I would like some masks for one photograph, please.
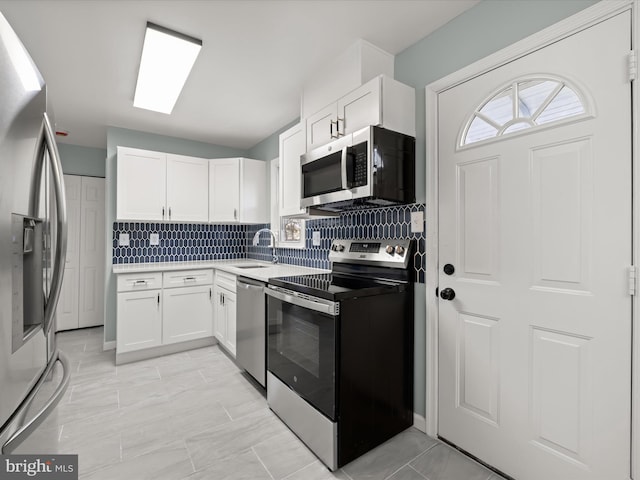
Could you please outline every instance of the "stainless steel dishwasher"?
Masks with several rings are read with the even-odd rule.
[[[264,387],[266,387],[266,313],[264,287],[265,283],[244,277],[237,277],[237,330],[236,361],[243,368]]]

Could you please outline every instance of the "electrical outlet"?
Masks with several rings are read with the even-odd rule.
[[[158,246],[159,244],[159,234],[157,233],[151,233],[149,237],[149,244],[152,246]]]
[[[120,233],[119,236],[119,246],[129,247],[130,245],[129,233]]]
[[[419,211],[417,212],[411,212],[411,232],[419,233],[424,231],[424,216],[423,212]]]
[[[312,245],[315,246],[320,246],[321,244],[321,240],[320,231],[313,231],[312,236]]]

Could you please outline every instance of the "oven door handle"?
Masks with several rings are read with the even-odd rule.
[[[338,303],[320,299],[316,300],[308,300],[274,290],[268,287],[264,292],[268,295],[279,300],[298,306],[333,316],[337,315],[337,304]]]

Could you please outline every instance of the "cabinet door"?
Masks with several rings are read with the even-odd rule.
[[[166,193],[167,219],[174,221],[191,221],[208,222],[209,197],[208,160],[180,155],[167,154],[167,182]]]
[[[169,344],[211,336],[213,328],[213,294],[211,285],[191,287],[175,288],[163,290],[163,344]]]
[[[81,232],[80,237],[79,260],[79,327],[85,327],[101,325],[104,323],[104,280],[105,264],[104,260],[105,250],[105,182],[103,178],[82,177],[82,184],[81,188],[82,200],[80,209],[81,215]]]
[[[231,292],[224,292],[224,305],[226,312],[226,339],[225,344],[230,354],[234,357],[236,356],[236,314],[237,310],[236,305],[236,294]]]
[[[124,220],[166,220],[165,198],[166,190],[166,155],[162,153],[128,148],[118,147],[117,162],[117,193],[116,218]]]
[[[209,222],[233,222],[238,221],[240,205],[239,199],[240,189],[240,159],[236,158],[228,159],[213,159],[209,161]]]
[[[319,146],[326,144],[337,137],[336,125],[331,123],[336,121],[337,117],[337,105],[334,103],[311,115],[306,120],[306,150],[308,151]]]
[[[239,159],[240,165],[239,199],[239,207],[238,221],[245,223],[254,223],[261,224],[269,222],[268,211],[268,194],[267,190],[268,168],[267,169],[268,162],[246,158]]]
[[[162,307],[160,290],[148,290],[150,291],[118,293],[117,298],[117,353],[123,353],[156,346],[162,344]]]
[[[214,322],[214,335],[222,345],[226,340],[226,312],[223,303],[223,291],[219,286],[214,286],[213,302],[214,308],[213,316]]]
[[[345,135],[353,132],[370,125],[380,125],[382,121],[381,110],[381,77],[376,77],[343,97],[338,102],[338,125],[340,136]]]
[[[279,152],[280,156],[279,171],[279,212],[280,216],[296,215],[305,211],[300,208],[301,190],[301,179],[300,156],[305,153],[306,144],[305,137],[305,131],[302,124],[298,124],[281,134],[279,138]]]
[[[60,297],[56,312],[56,331],[79,328],[79,311],[78,304],[79,282],[79,252],[81,217],[81,176],[64,175],[65,193],[67,208],[67,251],[64,275]]]

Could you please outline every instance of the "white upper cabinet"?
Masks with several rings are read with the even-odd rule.
[[[180,155],[167,154],[166,159],[167,183],[166,198],[168,219],[174,221],[187,221],[208,222],[209,187],[208,178],[208,160]]]
[[[240,200],[240,158],[230,158],[228,159],[220,159],[210,160],[209,169],[209,186],[210,190],[209,203],[209,220],[213,222],[235,222],[239,221]]]
[[[394,79],[394,56],[374,45],[362,39],[358,39],[341,54],[331,61],[322,63],[318,70],[310,76],[303,86],[301,101],[301,113],[300,118],[304,119],[357,88],[379,75],[385,75]]]
[[[123,147],[117,147],[117,220],[153,220],[208,222],[208,160],[199,158]]]
[[[117,219],[128,220],[164,220],[166,212],[166,155],[162,153],[123,147],[117,147],[117,215]]]
[[[370,125],[377,125],[387,129],[410,135],[415,137],[415,89],[384,75],[379,75],[331,104],[311,115],[306,120],[306,147],[308,151],[348,134]]]
[[[278,190],[279,216],[288,216],[303,213],[305,210],[300,208],[301,191],[301,179],[300,156],[305,153],[306,142],[305,135],[305,130],[303,124],[299,123],[279,135],[279,167]]]
[[[306,120],[306,149],[309,150],[328,143],[333,140],[338,138],[337,125],[338,112],[336,103],[332,103],[308,117]]]
[[[209,221],[216,223],[268,223],[267,180],[267,162],[245,158],[226,158],[224,159],[210,159],[209,164]]]

